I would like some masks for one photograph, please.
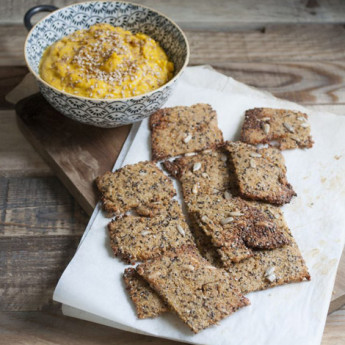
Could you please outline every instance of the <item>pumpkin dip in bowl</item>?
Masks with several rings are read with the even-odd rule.
[[[140,95],[154,90],[165,84],[173,77],[174,65],[169,59],[159,43],[145,34],[141,33],[132,34],[131,32],[120,27],[115,27],[106,23],[100,23],[91,26],[89,29],[79,30],[65,37],[48,47],[43,54],[40,65],[40,76],[48,83],[58,89],[79,96],[94,98],[125,98]]]
[[[24,22],[29,32],[24,49],[27,66],[36,79],[43,96],[58,112],[74,120],[94,126],[107,128],[119,126],[143,120],[162,107],[175,88],[189,60],[189,47],[186,37],[180,28],[171,20],[162,14],[144,6],[128,2],[114,1],[93,1],[77,3],[60,9],[50,5],[40,5],[29,10],[25,15]],[[41,11],[52,12],[33,26],[31,22],[32,16]]]

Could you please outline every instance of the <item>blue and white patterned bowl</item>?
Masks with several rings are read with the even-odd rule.
[[[175,87],[178,80],[188,63],[189,57],[189,48],[187,40],[181,29],[172,21],[165,16],[153,10],[143,6],[126,2],[100,1],[75,4],[62,8],[53,12],[36,24],[29,33],[25,43],[25,58],[29,69],[37,79],[41,92],[45,98],[53,107],[66,116],[77,121],[99,127],[115,127],[139,121],[149,116],[165,103]],[[63,37],[72,33],[77,30],[88,28],[95,23],[108,23],[115,26],[119,26],[134,33],[143,32],[159,42],[175,66],[175,73],[173,78],[163,86],[151,92],[138,96],[120,99],[95,99],[77,96],[59,90],[42,80],[39,74],[39,64],[44,51],[47,47]],[[32,9],[30,15],[39,12],[39,7]]]

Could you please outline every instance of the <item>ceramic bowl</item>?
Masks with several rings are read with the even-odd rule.
[[[24,22],[27,28],[31,29],[25,43],[25,58],[28,67],[37,80],[41,93],[54,108],[64,115],[74,120],[87,124],[99,127],[115,127],[139,121],[149,116],[163,106],[172,92],[177,82],[188,63],[189,57],[189,48],[187,40],[183,32],[175,23],[165,16],[153,10],[143,6],[127,2],[107,1],[95,1],[75,4],[59,9],[53,6],[37,6],[28,11],[24,18]],[[39,71],[39,64],[44,51],[47,47],[63,37],[72,33],[77,30],[88,28],[97,23],[108,23],[114,26],[119,26],[134,33],[143,32],[159,42],[175,66],[175,75],[169,82],[157,89],[148,93],[133,97],[118,99],[98,99],[76,96],[57,89],[40,78]],[[30,19],[36,12],[47,11],[52,12],[31,28]]]

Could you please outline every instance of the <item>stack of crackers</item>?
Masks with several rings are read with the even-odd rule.
[[[124,281],[139,318],[152,318],[166,312],[174,312],[196,333],[229,315],[250,303],[245,294],[279,285],[311,279],[310,275],[296,243],[284,219],[280,206],[289,202],[296,194],[286,176],[286,168],[281,149],[309,148],[313,145],[307,115],[299,112],[279,109],[257,108],[246,111],[240,141],[224,141],[215,110],[209,104],[197,104],[189,107],[163,108],[151,116],[150,125],[152,136],[152,160],[125,166],[113,173],[109,172],[97,178],[96,183],[102,197],[103,209],[113,218],[108,227],[111,247],[115,255],[127,263],[138,266],[125,269]],[[157,165],[156,161],[161,161],[164,168],[181,186],[186,213],[174,198],[176,194],[172,181]]]

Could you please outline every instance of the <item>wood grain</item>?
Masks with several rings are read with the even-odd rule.
[[[212,66],[217,70],[242,82],[260,89],[268,91],[280,98],[303,104],[308,104],[343,103],[345,99],[345,62],[341,61],[330,62],[322,61],[316,62],[305,62],[251,63],[236,62],[218,63],[212,63]]]
[[[0,66],[0,110],[5,109],[12,107],[12,105],[8,103],[5,99],[5,95],[9,93],[23,78],[28,72],[28,69],[24,66],[15,66],[11,68]]]
[[[288,61],[292,62],[303,61],[314,61],[325,60],[329,61],[342,60],[345,55],[345,35],[344,25],[267,25],[264,30],[253,30],[246,32],[236,32],[232,31],[226,32],[192,31],[187,29],[186,34],[190,45],[191,53],[191,62],[194,64],[229,62],[262,62],[266,63],[271,62]]]
[[[47,164],[35,150],[32,146],[19,130],[17,124],[16,115],[14,110],[8,110],[6,111],[0,111],[0,176],[43,176],[52,175],[53,173]]]
[[[56,177],[36,178],[15,178],[0,178],[0,297],[0,310],[7,310],[14,311],[51,309],[53,304],[52,299],[52,292],[60,276],[74,254],[82,234],[88,221],[88,217]]]
[[[343,307],[345,308],[345,247],[344,249],[339,264],[332,295],[329,309],[328,313],[330,314]],[[345,331],[344,334],[345,336]]]
[[[264,31],[260,30],[252,30],[245,32],[216,32],[185,30],[191,49],[191,64],[198,64],[226,62],[263,62],[267,63],[273,61],[315,61],[324,60],[331,61],[345,59],[345,30],[343,25],[267,25]],[[16,66],[25,65],[23,49],[25,39],[27,35],[26,29],[21,25],[2,25],[0,29],[0,65]]]
[[[13,239],[17,237],[23,238],[29,236],[41,237],[54,236],[81,236],[88,221],[88,217],[68,191],[64,188],[61,182],[55,177],[36,178],[32,177],[28,178],[12,178],[0,178],[0,238],[8,237]]]
[[[177,345],[181,343],[168,340],[140,335],[122,331],[112,328],[72,318],[62,316],[60,311],[53,311],[49,312],[45,311],[39,312],[4,312],[0,313],[0,345],[18,344],[27,345],[27,344],[54,345],[66,344],[73,345],[117,345],[121,344],[132,345]],[[345,309],[342,309],[328,316],[321,345],[344,345]]]
[[[294,24],[299,23],[342,23],[344,19],[345,5],[341,0],[308,0],[304,1],[296,0],[267,0],[263,2],[252,0],[243,0],[239,2],[235,1],[219,0],[212,7],[208,0],[138,0],[135,2],[151,7],[164,13],[174,20],[184,28],[201,28],[211,30],[218,30],[241,29],[257,27],[261,27],[269,23],[290,23]],[[24,13],[32,6],[37,5],[37,1],[33,0],[11,0],[0,2],[0,24],[13,23],[22,23]],[[69,0],[47,0],[46,3],[54,4],[60,7],[81,1]]]
[[[343,345],[345,342],[345,331],[344,333],[345,325],[345,306],[339,310],[328,316],[325,327],[324,331],[323,338],[321,345]]]
[[[61,312],[35,312],[27,313],[16,313],[0,313],[0,345],[19,344],[25,345],[28,344],[53,345],[57,344],[82,345],[94,345],[98,344],[117,345],[121,344],[134,345],[176,345],[182,343],[135,334],[100,325],[72,318],[68,318],[61,315]]]
[[[2,263],[0,281],[0,293],[1,297],[0,306],[0,310],[5,311],[26,311],[39,310],[43,308],[51,309],[53,304],[52,299],[53,291],[64,269],[72,258],[75,252],[80,236],[42,236],[10,237],[6,236],[0,238],[0,248]]]
[[[106,129],[89,126],[66,118],[51,107],[39,93],[19,102],[16,106],[18,117],[18,124],[28,140],[47,162],[67,188],[73,195],[84,210],[90,215],[93,211],[97,198],[93,183],[96,177],[112,169],[117,157],[130,130],[130,126],[123,126],[118,128]]]

